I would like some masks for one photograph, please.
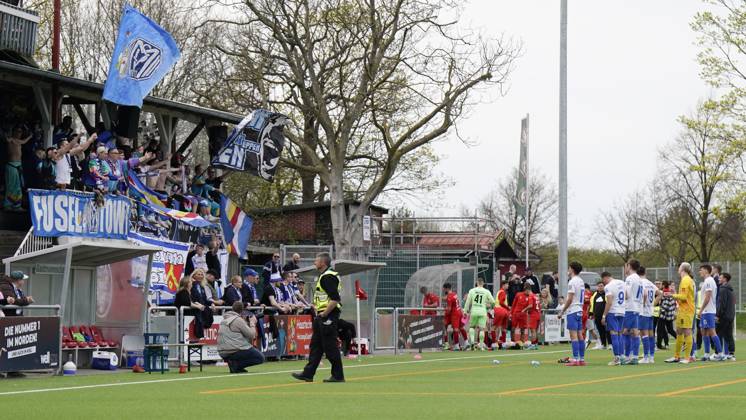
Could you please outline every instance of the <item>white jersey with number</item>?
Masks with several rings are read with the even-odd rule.
[[[604,290],[606,295],[606,305],[610,305],[609,314],[618,315],[624,315],[625,311],[625,303],[626,299],[625,292],[625,283],[622,281],[617,279],[613,279],[605,286]]]
[[[568,283],[568,297],[569,293],[573,293],[573,299],[567,311],[568,314],[574,314],[572,313],[582,312],[583,308],[583,301],[585,292],[584,281],[578,276],[574,276],[576,277],[572,277]]]
[[[643,288],[639,274],[633,273],[626,278],[625,283],[627,293],[626,308],[625,308],[627,312],[634,312],[639,314],[642,310],[643,296]]]
[[[650,280],[646,278],[642,278],[641,280],[643,288],[643,307],[640,313],[641,316],[649,317],[653,317],[653,312],[655,296],[657,288]]]
[[[705,295],[708,291],[711,292],[711,297],[707,305],[701,309],[701,313],[704,314],[716,313],[716,300],[717,286],[715,282],[713,277],[709,276],[704,281],[702,284],[702,299],[705,300]]]

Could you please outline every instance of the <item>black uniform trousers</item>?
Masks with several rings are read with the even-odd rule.
[[[331,364],[331,376],[336,379],[344,379],[343,367],[340,352],[337,345],[339,313],[331,314],[325,321],[320,317],[315,317],[312,324],[312,336],[310,344],[310,352],[308,362],[304,368],[302,375],[308,378],[313,378],[324,354]]]

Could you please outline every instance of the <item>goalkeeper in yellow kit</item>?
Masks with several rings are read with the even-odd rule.
[[[669,295],[678,302],[678,314],[675,322],[677,335],[674,351],[674,357],[666,360],[667,363],[681,363],[686,364],[690,362],[689,357],[692,347],[693,342],[692,337],[692,330],[695,314],[695,284],[692,278],[692,269],[689,263],[684,262],[680,266],[678,271],[681,278],[678,293]],[[684,358],[681,358],[682,344],[683,348]]]

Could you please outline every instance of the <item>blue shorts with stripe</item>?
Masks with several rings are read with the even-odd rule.
[[[619,333],[622,331],[623,327],[624,315],[620,315],[609,313],[606,318],[606,322],[607,330],[611,332],[612,331]]]
[[[638,326],[640,330],[652,330],[654,329],[653,322],[653,317],[640,315],[638,319]]]
[[[583,331],[582,320],[582,312],[575,312],[567,315],[567,326],[568,330],[573,331]]]
[[[638,329],[638,322],[639,314],[636,312],[625,312],[623,324],[623,328],[628,330],[637,329]]]
[[[703,314],[701,315],[700,326],[701,329],[712,329],[716,328],[715,315],[714,313],[706,313],[708,314]]]

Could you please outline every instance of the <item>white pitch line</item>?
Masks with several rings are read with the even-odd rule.
[[[259,376],[297,372],[299,369],[287,370],[263,372],[252,372],[243,374],[229,375],[224,374],[218,375],[194,377],[159,379],[150,380],[112,383],[50,388],[46,388],[25,390],[0,392],[0,396],[5,396],[38,393],[77,390],[148,384],[187,381],[212,379],[221,378],[221,379],[254,376]],[[406,364],[417,364],[433,362],[476,359],[496,357],[497,358],[552,354],[559,353],[566,353],[568,350],[557,350],[555,351],[505,354],[501,355],[495,353],[487,355],[456,357],[433,359],[402,361],[360,365],[350,365],[343,367],[347,369],[395,365]],[[318,370],[329,370],[331,367],[323,367]]]

